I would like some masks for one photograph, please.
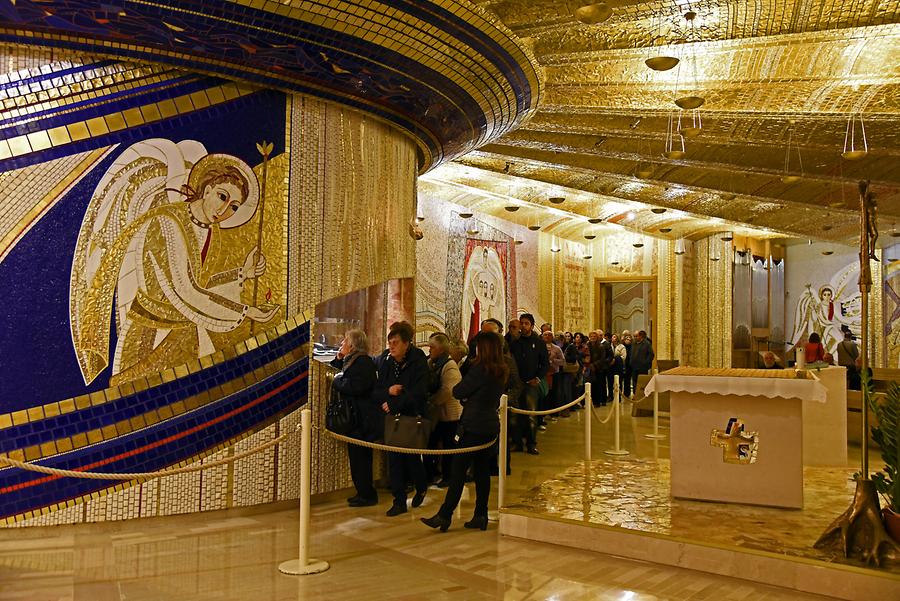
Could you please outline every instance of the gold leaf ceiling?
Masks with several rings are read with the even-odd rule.
[[[857,180],[870,179],[879,203],[880,227],[885,234],[900,231],[900,0],[717,0],[609,1],[613,17],[595,26],[578,23],[572,14],[579,0],[486,0],[479,3],[532,46],[547,79],[543,99],[534,117],[519,129],[428,175],[425,184],[434,193],[500,215],[509,190],[532,210],[503,215],[516,222],[540,218],[531,212],[557,194],[573,199],[559,207],[571,214],[547,213],[543,220],[560,234],[578,239],[592,210],[619,222],[630,210],[638,213],[629,226],[657,235],[694,237],[719,229],[739,229],[735,222],[760,229],[758,234],[852,242],[858,230]],[[701,136],[686,140],[686,156],[675,160],[662,157],[670,114],[677,120],[676,93],[703,96]],[[862,113],[870,153],[858,162],[841,159],[849,114]],[[681,66],[664,73],[647,69],[643,60],[656,54],[681,57]],[[794,144],[787,173],[801,176],[798,182],[783,182],[788,139]],[[692,26],[683,16],[689,9],[697,13]],[[652,206],[670,209],[660,216],[649,212]],[[673,228],[661,235],[659,227]]]

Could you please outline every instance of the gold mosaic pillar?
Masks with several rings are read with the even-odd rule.
[[[660,239],[656,241],[657,247],[657,262],[657,327],[656,356],[662,359],[676,359],[675,328],[676,315],[675,302],[676,298],[675,287],[675,267],[674,242],[670,240]]]

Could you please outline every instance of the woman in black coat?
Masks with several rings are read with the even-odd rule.
[[[372,391],[376,381],[376,371],[374,362],[368,354],[368,343],[366,335],[362,330],[356,329],[347,332],[336,357],[330,364],[341,370],[334,378],[332,385],[333,391],[349,401],[356,419],[356,427],[348,436],[368,441],[374,441],[380,438],[383,427],[383,419],[377,405],[372,399]],[[352,480],[356,489],[356,495],[348,499],[348,505],[355,507],[371,506],[377,504],[377,493],[373,483],[373,449],[353,444],[348,444],[348,455]]]
[[[471,366],[461,382],[453,388],[454,397],[460,399],[463,409],[459,422],[458,441],[459,447],[479,446],[495,439],[500,431],[498,412],[500,397],[505,391],[509,373],[503,350],[503,340],[498,334],[482,333],[477,338],[477,352]],[[459,503],[469,467],[473,466],[476,495],[474,516],[464,527],[486,530],[489,493],[490,489],[490,470],[491,458],[497,451],[489,447],[478,451],[453,455],[450,484],[443,503],[437,514],[420,520],[430,527],[445,531],[449,528],[453,512]]]

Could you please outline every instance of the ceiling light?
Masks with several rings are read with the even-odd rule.
[[[684,16],[689,26],[689,31],[685,38],[684,42],[687,48],[689,62],[692,75],[694,89],[698,88],[696,69],[696,51],[691,42],[696,41],[695,36],[694,20],[697,15],[695,11],[687,11]],[[705,101],[703,97],[695,95],[688,95],[675,98],[675,104],[680,108],[687,110],[697,109],[704,104]],[[678,82],[676,77],[676,96],[677,96]]]
[[[800,180],[803,173],[802,158],[800,152],[799,143],[793,143],[794,124],[794,120],[790,120],[789,135],[786,150],[783,175],[780,178],[782,183],[789,184],[795,183]],[[795,148],[798,159],[798,163],[800,171],[800,175],[790,173],[791,169],[791,151],[792,143]]]
[[[532,231],[537,231],[541,229],[541,226],[537,224],[533,224],[528,226],[528,229]]]
[[[585,255],[582,257],[586,260],[588,260],[592,259],[592,255],[591,255],[587,254],[589,255]]]
[[[651,208],[651,212],[655,214],[661,214],[665,213],[667,209],[659,207],[654,207],[656,208]]]
[[[595,3],[587,3],[574,10],[574,16],[576,20],[584,24],[591,25],[599,24],[607,20],[611,17],[613,10],[604,2],[599,2]]]
[[[596,238],[597,237],[596,234],[591,233],[583,235],[585,236],[583,237],[588,240],[592,240]]]
[[[635,172],[636,176],[642,179],[646,179],[650,178],[653,172],[651,166],[648,164],[639,164]]]
[[[847,160],[858,160],[866,156],[868,150],[866,137],[863,120],[861,114],[851,114],[848,121],[843,150],[841,156]]]
[[[525,241],[517,239],[513,242],[517,245],[521,245]]]
[[[514,212],[518,211],[521,207],[514,205],[508,205],[510,206],[505,206],[504,209],[509,212]]]
[[[614,266],[619,265],[619,261],[614,261],[616,260],[610,262],[610,264]]]
[[[659,231],[661,233],[670,233],[672,230],[673,229],[669,227],[665,227],[663,228],[659,228],[658,232]]]
[[[720,238],[724,241],[731,241],[734,239],[733,232],[725,232]]]
[[[684,238],[678,238],[675,243],[674,254],[677,255],[684,255],[686,251],[685,241]]]
[[[683,114],[679,116],[679,126],[678,130],[680,135],[685,138],[690,139],[698,137],[702,132],[702,118],[699,110],[693,109],[690,114],[690,124],[687,124],[687,117]],[[684,118],[685,124],[681,123]]]
[[[550,196],[549,201],[554,204],[561,204],[566,201],[564,197],[551,197]]]
[[[669,159],[681,159],[686,155],[685,148],[684,138],[677,133],[677,125],[673,112],[669,112],[665,141],[665,146],[663,156]]]
[[[626,215],[626,219],[627,221],[631,221],[635,219],[637,214],[633,211],[629,211]]]
[[[554,246],[555,247],[551,247],[550,251],[554,253],[557,253],[561,251],[561,248]]]
[[[679,58],[672,56],[660,55],[650,56],[645,60],[645,65],[652,70],[662,72],[667,71],[675,67],[679,62]],[[652,48],[655,44],[656,40],[663,38],[662,27],[663,29],[663,15],[660,11],[654,34],[649,41],[648,46]]]
[[[588,218],[588,222],[592,224],[596,224],[600,223],[604,220],[603,219],[599,217],[596,217],[592,218]]]
[[[458,214],[460,218],[464,219],[468,219],[472,217],[474,213],[468,212],[462,212]]]
[[[833,254],[833,251],[829,250],[825,250],[821,251],[821,254],[825,256],[829,256]]]

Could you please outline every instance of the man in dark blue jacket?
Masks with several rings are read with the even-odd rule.
[[[388,352],[378,367],[378,380],[373,390],[373,400],[380,405],[384,414],[423,416],[428,395],[429,370],[425,353],[413,345],[414,329],[408,322],[402,321],[391,325],[388,336]],[[389,478],[394,501],[386,515],[394,516],[407,512],[406,481],[412,479],[416,490],[412,503],[413,508],[421,505],[427,491],[426,475],[421,455],[400,453],[388,453]]]
[[[508,338],[510,352],[515,360],[520,379],[524,384],[524,389],[519,401],[519,407],[528,410],[536,410],[540,399],[540,379],[548,372],[549,362],[546,345],[540,337],[534,330],[534,318],[531,314],[525,313],[520,316],[520,334],[518,338]],[[518,415],[519,426],[518,431],[520,435],[524,436],[528,454],[538,455],[536,444],[537,420],[535,416]],[[513,441],[513,446],[521,449],[521,439]]]

